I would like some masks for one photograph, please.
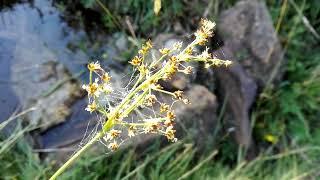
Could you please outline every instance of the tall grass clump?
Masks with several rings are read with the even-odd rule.
[[[186,104],[190,103],[188,99],[184,95],[182,91],[171,92],[164,90],[158,82],[161,80],[169,80],[177,73],[192,74],[192,66],[184,66],[188,62],[203,62],[208,69],[210,67],[227,66],[231,65],[231,61],[218,59],[212,55],[207,47],[200,54],[195,52],[196,46],[203,46],[213,34],[215,23],[202,18],[199,29],[195,32],[195,39],[183,48],[182,42],[176,43],[170,48],[165,48],[159,49],[161,57],[155,61],[148,60],[148,53],[153,46],[150,40],[143,44],[137,55],[129,63],[134,67],[135,71],[133,75],[135,81],[130,90],[114,102],[114,97],[119,96],[119,92],[115,90],[112,84],[110,75],[102,68],[98,62],[88,64],[89,74],[89,84],[83,85],[83,87],[88,93],[89,102],[86,110],[91,113],[96,111],[101,114],[103,120],[101,130],[97,133],[59,169],[50,179],[55,179],[71,165],[78,157],[86,152],[92,145],[98,141],[104,142],[111,151],[116,151],[124,141],[122,137],[127,136],[132,137],[138,134],[147,133],[160,134],[166,136],[168,140],[174,142],[177,140],[175,136],[174,121],[176,116],[172,107],[176,101],[181,101]],[[172,104],[167,104],[158,100],[156,95],[160,93],[172,96],[173,101]],[[141,115],[141,111],[150,109],[149,108],[156,109],[153,115]],[[139,113],[141,117],[135,115],[135,111]]]
[[[12,116],[8,119],[0,123],[0,160],[1,164],[0,169],[0,179],[42,179],[46,171],[43,165],[41,165],[40,160],[32,151],[32,148],[24,138],[28,132],[34,129],[33,125],[28,125],[22,128],[21,121],[21,116],[29,112],[35,110],[32,108],[21,112],[21,113]]]

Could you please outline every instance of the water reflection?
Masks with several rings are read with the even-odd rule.
[[[35,0],[32,4],[28,3],[19,3],[14,5],[10,8],[2,8],[0,14],[0,105],[1,122],[6,119],[19,107],[25,108],[33,101],[35,101],[58,80],[54,78],[47,77],[48,71],[44,66],[50,64],[61,63],[74,75],[84,68],[84,64],[88,61],[88,56],[82,51],[77,49],[69,50],[68,47],[71,43],[76,43],[86,38],[85,32],[81,30],[75,30],[71,28],[61,19],[59,11],[53,6],[51,1],[43,0]]]

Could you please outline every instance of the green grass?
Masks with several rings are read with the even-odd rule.
[[[104,179],[108,178],[113,179],[152,179],[156,180],[161,179],[224,179],[228,180],[237,179],[262,179],[271,180],[269,179],[281,180],[312,176],[319,170],[317,166],[313,166],[300,157],[299,154],[314,151],[320,151],[320,149],[299,149],[295,151],[289,151],[278,155],[270,156],[262,156],[251,162],[245,162],[243,161],[238,164],[228,165],[219,160],[221,154],[215,150],[205,153],[197,151],[193,145],[182,141],[177,143],[172,144],[159,150],[159,144],[156,143],[148,148],[148,153],[143,155],[138,155],[133,148],[125,150],[119,151],[111,155],[97,155],[92,152],[84,157],[71,169],[64,174],[60,179],[89,179]],[[26,144],[22,142],[18,142],[11,150],[11,151],[1,155],[1,162],[7,166],[0,166],[1,177],[4,179],[47,179],[53,172],[53,166],[45,166],[33,153],[30,147]]]
[[[150,36],[155,29],[158,32],[163,32],[171,25],[170,21],[179,18],[183,16],[184,7],[186,7],[182,1],[168,0],[162,0],[162,5],[161,12],[158,16],[154,14],[153,5],[154,5],[153,1],[137,0],[108,1],[104,0],[81,0],[80,2],[87,8],[94,8],[98,7],[102,9],[101,18],[104,26],[108,32],[113,32],[119,30],[124,30],[127,28],[126,21],[126,17],[133,17],[129,19],[131,24],[135,27],[135,33],[145,36]]]
[[[20,119],[21,116],[33,110],[32,108],[13,116],[4,122],[0,123],[0,160],[1,164],[0,169],[0,179],[40,179],[46,171],[45,167],[41,164],[39,158],[38,160],[37,155],[32,152],[32,148],[30,146],[24,138],[29,131],[34,128],[30,125],[23,127],[21,125],[22,119]],[[13,128],[8,126],[12,123],[16,123],[15,129],[10,129],[10,134],[6,133],[6,134],[3,133],[6,128]]]
[[[285,58],[287,59],[287,63],[284,80],[280,85],[280,88],[274,88],[268,87],[260,97],[257,107],[254,111],[255,128],[256,136],[262,139],[264,134],[272,134],[280,140],[278,147],[285,146],[293,147],[312,144],[313,145],[320,145],[320,124],[319,122],[320,106],[320,49],[319,42],[304,24],[302,18],[294,7],[289,3],[279,34],[286,52]],[[315,5],[316,1],[299,2],[298,7],[302,13],[306,15],[312,26],[317,27],[315,31],[320,32],[319,24],[318,20],[320,16],[320,7]],[[269,8],[273,15],[279,14],[279,4]]]
[[[293,179],[302,176],[313,175],[318,169],[307,164],[298,156],[298,152],[287,152],[277,156],[264,156],[252,162],[247,163],[243,162],[237,165],[229,166],[218,160],[215,156],[219,156],[215,150],[201,155],[198,154],[194,147],[190,144],[177,143],[169,146],[159,151],[156,147],[145,157],[139,159],[133,151],[125,152],[119,152],[109,158],[103,159],[93,162],[89,165],[76,166],[73,170],[63,177],[67,179],[77,179],[81,177],[86,177],[86,179],[102,179],[105,177],[113,177],[113,179],[152,179],[156,180],[161,179],[220,179],[270,179]],[[83,161],[88,163],[88,159]]]

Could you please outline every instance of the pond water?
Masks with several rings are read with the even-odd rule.
[[[54,62],[63,64],[71,74],[76,74],[83,70],[89,58],[89,54],[78,48],[69,49],[70,46],[81,43],[88,39],[85,31],[72,29],[62,18],[60,12],[54,7],[52,2],[48,0],[35,0],[31,3],[18,3],[14,4],[10,7],[0,9],[0,108],[1,122],[9,118],[15,111],[23,109],[32,101],[33,101],[52,86],[53,82],[43,81],[43,71],[46,71],[42,65]],[[87,127],[88,121],[91,115],[83,110],[86,104],[86,99],[78,100],[72,108],[72,114],[66,123],[53,127],[42,133],[39,141],[43,148],[48,148],[59,147],[69,143],[76,139],[81,137]],[[88,76],[85,74],[78,78],[83,79]]]

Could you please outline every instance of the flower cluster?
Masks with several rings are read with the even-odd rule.
[[[97,133],[77,152],[63,165],[56,171],[50,179],[55,179],[71,165],[74,161],[91,147],[97,141],[105,141],[109,149],[113,151],[117,150],[126,136],[133,137],[139,134],[148,133],[154,133],[164,135],[169,141],[174,142],[178,140],[175,136],[176,131],[174,128],[176,116],[173,108],[174,102],[181,101],[186,104],[190,103],[182,91],[169,92],[160,86],[157,81],[170,79],[177,73],[191,74],[194,69],[190,66],[185,66],[185,62],[200,62],[204,63],[206,68],[212,67],[227,66],[231,65],[231,61],[218,59],[212,56],[207,46],[201,54],[195,52],[196,46],[203,46],[213,34],[215,23],[205,19],[201,19],[200,25],[199,29],[195,32],[195,40],[188,44],[184,47],[182,42],[175,43],[171,48],[165,48],[159,49],[161,57],[153,62],[145,61],[146,56],[153,47],[150,40],[143,44],[137,55],[129,62],[135,69],[133,76],[136,77],[133,85],[130,84],[131,89],[119,95],[118,90],[114,89],[111,83],[111,76],[104,70],[103,70],[98,62],[88,63],[89,75],[89,83],[82,86],[88,93],[89,103],[85,109],[91,113],[97,111],[103,116],[101,121],[102,129]],[[160,93],[166,94],[172,97],[173,101],[170,105],[167,103],[159,101],[157,95]],[[113,95],[118,96],[113,101]]]
[[[176,116],[173,108],[173,104],[168,104],[158,100],[157,94],[162,93],[171,96],[174,102],[180,101],[186,104],[191,103],[182,91],[171,92],[164,89],[158,82],[160,80],[169,80],[177,73],[183,73],[187,75],[193,73],[193,68],[190,66],[185,66],[185,62],[195,61],[204,63],[206,67],[230,66],[231,61],[214,58],[210,52],[207,46],[204,51],[198,54],[195,50],[197,46],[204,45],[213,34],[215,23],[203,18],[198,29],[195,34],[195,40],[183,48],[182,42],[175,43],[171,48],[165,48],[159,49],[161,56],[157,61],[145,61],[146,56],[153,47],[150,40],[143,44],[137,55],[129,63],[137,70],[135,75],[137,78],[131,88],[123,99],[117,103],[106,106],[103,102],[104,99],[99,97],[105,97],[113,92],[109,74],[102,69],[98,62],[90,63],[88,67],[90,74],[90,83],[82,86],[88,93],[89,99],[89,103],[85,110],[90,112],[99,111],[105,117],[106,121],[103,125],[102,130],[98,137],[108,143],[108,148],[114,150],[118,149],[123,140],[123,137],[132,137],[139,134],[150,133],[154,133],[164,135],[168,140],[173,142],[177,141],[175,134],[176,130],[174,128]],[[155,113],[144,113],[151,109]],[[93,82],[93,75],[97,77]]]
[[[113,90],[110,82],[111,78],[109,74],[103,70],[98,62],[94,62],[96,63],[89,63],[87,67],[88,67],[90,75],[90,80],[89,84],[86,84],[81,87],[86,90],[88,94],[89,100],[89,102],[85,110],[90,112],[91,113],[98,110],[99,111],[105,111],[104,107],[100,107],[102,106],[96,102],[98,102],[97,100],[101,94],[110,94]],[[94,73],[97,77],[93,82],[93,75]]]

